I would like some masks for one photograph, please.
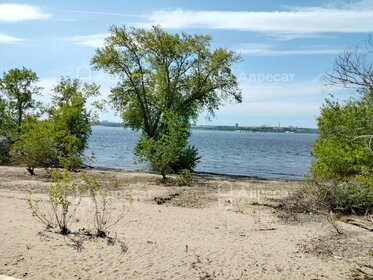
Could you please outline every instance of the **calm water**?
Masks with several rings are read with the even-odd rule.
[[[301,179],[308,172],[312,159],[310,152],[311,146],[318,135],[305,134],[250,133],[235,131],[213,131],[193,130],[190,142],[197,147],[202,158],[195,171],[235,175],[256,176],[266,178]],[[136,163],[132,153],[140,133],[123,128],[95,126],[89,141],[88,153],[94,152],[96,158],[92,166],[131,170],[147,169],[145,165]]]

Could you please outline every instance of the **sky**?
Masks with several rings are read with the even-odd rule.
[[[53,87],[61,76],[77,77],[85,81],[95,82],[101,86],[102,97],[106,98],[110,93],[110,88],[117,82],[101,72],[93,71],[90,66],[90,59],[95,53],[95,49],[101,46],[110,26],[114,24],[146,28],[158,25],[173,33],[184,31],[193,34],[210,34],[213,38],[212,48],[223,47],[231,49],[241,54],[243,60],[233,67],[243,93],[243,103],[239,104],[229,102],[219,110],[214,118],[208,119],[203,113],[198,120],[198,124],[221,125],[252,125],[316,127],[319,111],[325,99],[331,94],[341,99],[356,95],[353,91],[328,86],[322,79],[326,72],[332,70],[334,61],[338,54],[357,45],[362,49],[366,48],[369,36],[373,31],[373,0],[358,1],[276,0],[251,1],[183,0],[148,1],[143,0],[131,1],[123,0],[119,1],[45,1],[26,1],[0,2],[0,72],[2,73],[12,68],[25,66],[37,72],[41,80],[40,84],[44,89],[40,100],[48,100]],[[120,121],[120,117],[109,107],[106,112],[101,113],[101,120]]]

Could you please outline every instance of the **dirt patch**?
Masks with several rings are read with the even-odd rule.
[[[353,234],[349,233],[339,234],[334,232],[323,236],[313,238],[313,239],[305,241],[304,243],[299,244],[300,247],[305,253],[315,255],[322,258],[348,259],[358,257],[373,261],[373,257],[370,253],[373,248],[373,244],[371,241],[372,235],[369,239],[365,231],[358,231]]]
[[[173,194],[169,194],[165,196],[156,196],[154,199],[155,202],[159,205],[161,205],[165,203],[170,201],[176,197],[180,196],[179,195],[179,193],[171,193]]]

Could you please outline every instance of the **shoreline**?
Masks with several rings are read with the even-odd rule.
[[[252,175],[243,175],[235,174],[210,172],[198,171],[194,171],[191,173],[195,176],[206,177],[218,177],[224,179],[224,178],[229,179],[245,179],[249,180],[268,181],[292,182],[304,182],[304,179],[279,178],[273,177],[274,178],[269,178],[258,176]],[[154,175],[159,175],[158,173],[148,170],[141,169],[135,170],[131,170],[119,168],[115,168],[98,166],[92,166],[86,165],[81,168],[84,169],[90,170],[109,171],[117,172],[132,173],[146,173]],[[174,174],[169,174],[172,175]]]

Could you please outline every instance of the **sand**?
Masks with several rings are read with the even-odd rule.
[[[48,231],[32,217],[25,198],[28,189],[33,189],[35,196],[45,200],[49,182],[44,170],[36,170],[37,176],[29,177],[25,169],[16,167],[0,167],[0,274],[20,279],[302,279],[364,279],[362,271],[370,273],[368,265],[373,265],[373,257],[370,252],[373,248],[373,233],[355,226],[339,221],[335,222],[344,234],[339,234],[323,215],[309,214],[288,214],[274,208],[252,204],[261,203],[276,203],[274,199],[282,198],[300,186],[303,182],[267,181],[210,176],[198,176],[192,186],[161,185],[159,175],[144,173],[101,171],[88,171],[93,174],[104,179],[115,175],[120,183],[120,189],[114,196],[113,205],[115,209],[113,214],[117,213],[126,197],[133,197],[132,203],[127,202],[127,210],[123,219],[110,229],[110,238],[92,238],[72,234],[64,236]],[[89,228],[92,212],[84,202],[71,229],[75,232],[82,228]],[[161,203],[157,204],[154,198]]]

